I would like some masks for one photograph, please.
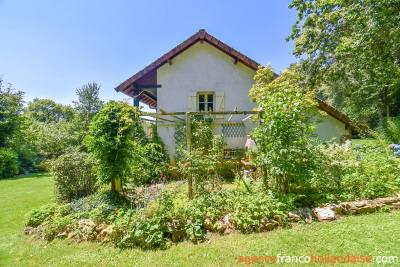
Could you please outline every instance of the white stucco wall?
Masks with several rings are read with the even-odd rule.
[[[249,91],[254,83],[253,78],[256,72],[240,63],[234,64],[234,59],[205,42],[202,43],[198,42],[172,60],[172,65],[166,64],[161,67],[157,70],[157,83],[162,85],[157,94],[157,100],[158,110],[162,109],[168,112],[184,112],[188,111],[188,100],[189,92],[224,92],[224,111],[232,111],[237,107],[239,111],[247,111],[252,110],[257,105],[249,100]],[[322,116],[317,112],[316,118],[320,121],[316,133],[322,141],[328,141],[333,140],[340,143],[340,136],[350,134],[345,128],[344,124],[330,116]],[[158,133],[165,143],[172,161],[175,154],[175,125],[159,123],[157,128]],[[246,119],[245,124],[245,135],[241,137],[234,137],[226,138],[229,148],[244,148],[246,140],[246,135],[256,126]],[[222,128],[221,123],[226,123],[229,116],[225,116],[225,118],[218,119],[216,124],[213,125],[214,134],[222,134]],[[230,122],[240,122],[247,115],[235,115]],[[216,100],[214,95],[214,109]]]
[[[188,111],[188,100],[189,92],[224,92],[224,111],[232,111],[237,107],[239,111],[249,111],[256,107],[255,103],[250,102],[249,97],[249,92],[254,82],[253,78],[256,72],[240,63],[234,64],[234,59],[205,42],[202,43],[198,42],[187,50],[176,57],[172,61],[172,65],[166,64],[161,67],[157,70],[157,83],[162,85],[157,94],[157,101],[158,111],[162,109],[168,112],[184,112]],[[174,124],[168,127],[164,124],[158,124],[158,133],[165,143],[172,159],[175,152]],[[234,148],[244,148],[246,140],[245,136],[226,139],[229,147]],[[225,118],[217,119],[217,124],[213,126],[214,134],[222,134],[222,128],[221,123],[226,123],[229,116],[225,116]],[[247,135],[255,126],[248,120],[245,123],[245,131]],[[230,122],[239,122],[247,116],[244,115],[235,115]],[[215,94],[214,96],[214,109],[216,104]]]
[[[162,85],[157,94],[157,101],[158,109],[163,109],[169,112],[187,111],[188,107],[188,92],[215,91],[221,91],[225,92],[225,111],[232,111],[236,107],[240,110],[251,110],[257,105],[249,100],[248,93],[254,82],[253,78],[256,72],[240,63],[234,64],[234,59],[205,42],[202,43],[198,42],[181,54],[172,59],[172,65],[165,64],[157,70],[157,82]]]
[[[315,115],[314,119],[319,122],[316,127],[318,127],[315,132],[320,140],[323,141],[331,141],[338,142],[339,144],[341,136],[346,135],[350,135],[350,131],[345,129],[345,124],[341,122],[333,117],[322,111],[319,110],[318,111],[316,107],[313,111]]]

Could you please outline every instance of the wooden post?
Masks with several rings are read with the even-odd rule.
[[[139,92],[138,90],[134,90],[133,95],[134,106],[137,107],[139,107]]]
[[[191,149],[191,118],[190,120],[191,115],[190,112],[186,112],[186,125],[187,143],[187,152],[190,153]],[[192,174],[190,170],[191,169],[189,169],[188,176],[188,191],[189,199],[192,199],[193,197],[193,191],[192,178]]]

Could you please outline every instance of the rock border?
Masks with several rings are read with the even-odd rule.
[[[379,198],[372,200],[367,200],[344,202],[337,204],[326,203],[314,208],[304,208],[289,212],[287,212],[287,218],[282,220],[281,216],[277,215],[272,219],[262,219],[259,227],[253,230],[256,232],[264,232],[274,230],[280,225],[284,224],[284,222],[295,223],[303,221],[309,224],[313,223],[313,219],[323,222],[327,222],[335,220],[346,215],[350,215],[372,213],[385,208],[388,210],[400,209],[400,193],[392,197]],[[68,224],[63,232],[58,233],[55,237],[74,241],[78,243],[85,241],[92,241],[96,240],[102,242],[109,242],[113,240],[113,227],[106,224],[95,224],[92,220],[84,219],[79,221],[77,225]],[[203,226],[208,233],[230,234],[238,229],[230,221],[230,214],[226,214],[224,218],[213,222],[208,219],[203,221]],[[43,233],[44,226],[40,226],[35,227],[27,226],[24,230],[25,235],[34,235],[45,240],[45,233]],[[171,238],[173,242],[178,242],[184,239],[184,232],[173,223],[172,225],[174,230],[171,234]]]
[[[295,222],[304,221],[307,223],[312,223],[314,217],[319,221],[332,221],[344,215],[352,215],[359,214],[372,213],[384,208],[391,210],[400,208],[400,194],[396,194],[395,196],[391,197],[379,198],[372,200],[364,200],[358,201],[344,202],[337,204],[329,204],[331,203],[322,204],[318,207],[311,209],[307,208],[294,211],[288,212],[288,216],[287,221],[291,222]]]

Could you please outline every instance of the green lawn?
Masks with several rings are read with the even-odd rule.
[[[371,138],[367,138],[363,139],[352,139],[351,141],[353,146],[360,145],[365,146],[363,145],[370,146],[378,146],[379,144],[379,140]]]
[[[181,243],[166,250],[145,251],[137,249],[122,250],[113,248],[109,245],[105,245],[93,243],[84,243],[76,244],[58,240],[49,243],[37,242],[31,242],[28,237],[23,234],[24,224],[24,216],[31,208],[35,208],[52,200],[52,185],[51,176],[47,174],[21,176],[13,179],[0,180],[0,266],[7,266],[136,266],[165,266],[169,265],[184,266],[208,266],[213,265],[230,266],[238,262],[239,256],[253,256],[282,255],[299,256],[312,254],[317,255],[340,255],[355,254],[377,256],[400,256],[400,212],[384,213],[349,217],[342,220],[330,223],[314,223],[310,225],[300,225],[292,229],[282,229],[267,233],[246,235],[236,234],[221,237],[217,236],[211,237],[211,244],[205,243],[197,245],[190,243]],[[276,265],[284,266],[284,263]]]

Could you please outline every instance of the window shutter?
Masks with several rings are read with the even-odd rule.
[[[215,94],[216,98],[216,102],[215,111],[217,112],[221,112],[225,111],[225,93],[222,91],[216,91]],[[216,115],[216,118],[219,119],[223,119],[224,117],[224,115]]]
[[[197,93],[195,92],[189,92],[188,95],[188,111],[190,112],[194,112],[198,109],[196,107],[197,101]]]

